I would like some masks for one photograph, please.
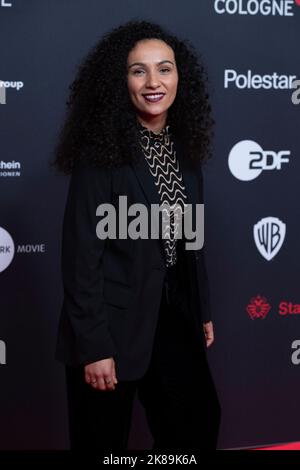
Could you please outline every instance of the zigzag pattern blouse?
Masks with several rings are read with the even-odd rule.
[[[166,125],[158,135],[138,122],[140,138],[140,143],[145,157],[159,194],[161,203],[165,205],[162,211],[163,230],[162,235],[164,245],[165,263],[167,267],[175,265],[177,261],[176,243],[180,227],[179,226],[182,220],[182,216],[185,211],[187,198],[184,184],[181,172],[179,166],[179,162],[176,156],[176,150],[170,129],[170,125]]]

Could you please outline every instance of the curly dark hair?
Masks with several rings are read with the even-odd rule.
[[[127,87],[127,61],[128,55],[138,41],[146,39],[161,39],[173,49],[179,78],[176,97],[168,112],[168,121],[172,131],[182,139],[189,159],[196,160],[207,160],[211,155],[212,130],[214,122],[208,97],[206,72],[202,63],[198,61],[197,54],[189,40],[180,40],[157,24],[144,21],[133,20],[106,33],[93,48],[79,67],[77,75],[70,87],[70,95],[66,104],[67,108],[65,121],[61,129],[51,165],[66,174],[71,173],[76,162],[84,160],[90,164],[98,166],[118,165],[136,158],[138,154],[138,129],[135,108],[131,101]]]

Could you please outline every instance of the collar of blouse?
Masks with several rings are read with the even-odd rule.
[[[160,141],[171,134],[170,125],[168,123],[163,127],[159,133],[156,133],[150,129],[146,127],[138,121],[138,128],[141,135],[141,136],[145,136],[149,137],[149,139],[157,141]]]

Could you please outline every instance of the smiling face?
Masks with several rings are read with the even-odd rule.
[[[138,119],[143,123],[158,128],[163,127],[165,123],[167,115],[167,111],[174,101],[176,96],[178,80],[178,74],[173,49],[162,40],[154,39],[148,39],[137,42],[134,48],[130,51],[127,61],[127,82],[130,98],[136,109]]]

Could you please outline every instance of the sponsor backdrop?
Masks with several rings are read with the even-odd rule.
[[[181,1],[97,0],[0,0],[1,61],[0,74],[1,151],[0,160],[0,277],[1,281],[0,362],[1,397],[0,408],[0,448],[5,449],[56,449],[68,447],[66,408],[63,367],[54,361],[55,334],[62,298],[60,271],[60,250],[62,218],[69,178],[55,175],[48,166],[64,115],[68,89],[80,61],[103,33],[115,26],[130,19],[142,18],[159,22],[181,36],[192,41],[206,63],[210,79],[210,90],[216,124],[214,157],[205,168],[206,223],[205,240],[211,288],[216,340],[208,355],[222,404],[223,416],[219,442],[219,448],[233,448],[299,440],[300,347],[299,178],[300,170],[299,147],[299,80],[300,2],[284,0],[189,0],[183,5]],[[136,448],[152,445],[140,404],[136,402],[130,440],[131,447]]]

